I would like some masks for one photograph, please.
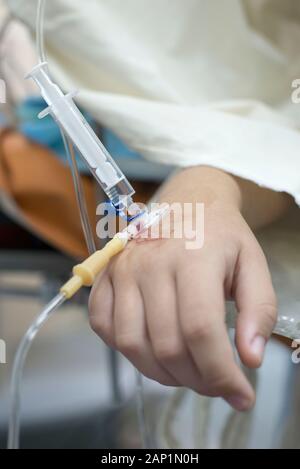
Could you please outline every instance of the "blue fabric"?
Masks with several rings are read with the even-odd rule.
[[[0,112],[0,125],[3,126],[7,125],[7,120],[4,114]]]

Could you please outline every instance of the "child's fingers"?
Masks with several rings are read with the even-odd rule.
[[[246,366],[255,368],[260,366],[262,362],[266,344],[273,330],[277,316],[277,310],[276,299],[271,278],[265,257],[258,244],[250,249],[243,249],[240,254],[237,269],[235,292],[235,300],[239,313],[236,328],[236,343],[241,359]]]
[[[218,272],[216,260],[212,259],[206,263],[204,259],[193,266],[189,265],[188,268],[178,269],[178,297],[182,330],[189,348],[202,379],[203,386],[206,390],[205,394],[212,396],[220,396],[227,400],[236,410],[248,410],[254,403],[254,393],[249,383],[236,363],[225,325],[225,310],[222,273]]]
[[[146,311],[146,318],[150,338],[155,357],[162,366],[171,375],[183,386],[193,389],[199,392],[201,388],[201,380],[197,369],[190,355],[183,338],[178,316],[175,279],[169,272],[155,272],[151,278],[146,277],[140,284],[141,291],[144,299],[144,303]]]
[[[114,305],[114,326],[115,342],[118,349],[134,366],[146,376],[168,386],[178,386],[178,382],[159,364],[153,352],[149,339],[145,316],[143,300],[138,287],[133,281],[127,280],[125,276],[119,276],[116,272],[113,277],[114,295],[115,302]]]
[[[97,335],[99,335],[109,347],[113,348],[115,347],[114,338],[113,315],[113,287],[109,276],[107,272],[103,272],[98,278],[92,290],[89,301],[89,318],[91,327]]]

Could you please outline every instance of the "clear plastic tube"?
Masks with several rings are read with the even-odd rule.
[[[8,438],[8,449],[19,449],[20,427],[21,401],[21,393],[20,393],[24,367],[26,359],[32,343],[38,332],[47,321],[61,305],[65,302],[66,298],[63,294],[59,294],[50,302],[38,316],[22,339],[17,351],[13,366],[11,384],[11,401],[9,425]]]
[[[60,127],[62,138],[72,174],[73,181],[77,202],[78,207],[83,231],[86,243],[88,249],[89,255],[93,254],[96,250],[96,246],[89,218],[85,199],[80,177],[78,170],[75,153],[74,151],[74,147],[71,141],[64,133],[63,129]]]
[[[137,370],[135,370],[136,374],[136,390],[137,408],[137,412],[139,428],[141,437],[142,445],[143,449],[151,449],[153,445],[150,436],[147,424],[147,421],[145,409],[144,391],[143,384],[143,377],[141,373]]]
[[[45,0],[38,0],[37,14],[36,25],[36,43],[38,55],[40,63],[46,62],[46,57],[44,43],[44,28],[45,8],[46,4]]]

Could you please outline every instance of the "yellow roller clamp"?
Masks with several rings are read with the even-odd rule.
[[[73,268],[73,277],[61,288],[60,292],[64,294],[67,300],[71,298],[84,286],[88,287],[92,286],[98,274],[107,266],[111,259],[123,250],[127,244],[128,238],[116,235],[102,250],[96,252],[82,263]]]

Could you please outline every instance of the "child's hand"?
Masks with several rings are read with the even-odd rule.
[[[225,325],[225,300],[231,298],[235,300],[239,314],[236,329],[236,345],[242,361],[247,367],[259,367],[262,362],[265,346],[276,321],[276,301],[268,268],[264,255],[255,237],[241,214],[241,194],[238,189],[238,185],[230,176],[217,170],[206,169],[190,170],[173,178],[160,198],[168,202],[205,202],[205,245],[199,250],[186,250],[186,240],[169,239],[132,243],[111,264],[107,271],[101,275],[93,289],[90,302],[90,320],[92,327],[106,343],[122,352],[144,375],[166,385],[188,387],[201,394],[212,396],[222,396],[237,410],[247,410],[253,405],[255,397],[253,390],[235,361]],[[188,188],[186,182],[191,171]]]

